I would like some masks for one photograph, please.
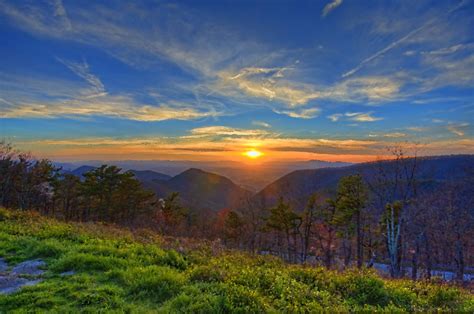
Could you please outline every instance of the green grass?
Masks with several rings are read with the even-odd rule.
[[[119,228],[97,224],[68,224],[31,213],[21,213],[0,209],[0,256],[13,264],[29,259],[40,258],[46,261],[48,266],[42,282],[36,286],[26,287],[12,295],[0,295],[0,312],[57,312],[176,313],[299,313],[360,311],[365,312],[408,312],[415,311],[422,312],[437,311],[474,312],[474,297],[466,291],[451,286],[405,280],[385,280],[367,270],[361,271],[355,270],[339,273],[319,268],[312,268],[285,264],[277,258],[259,256],[253,257],[243,253],[225,252],[213,256],[211,248],[204,246],[193,248],[182,254],[165,247],[169,247],[161,237],[149,232],[133,233]],[[60,277],[61,272],[74,271],[74,276]]]

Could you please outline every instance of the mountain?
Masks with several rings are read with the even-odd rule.
[[[273,206],[280,196],[299,207],[304,206],[310,195],[315,192],[320,192],[329,196],[334,193],[337,188],[337,184],[342,177],[355,174],[361,174],[367,182],[373,180],[380,169],[388,170],[395,165],[395,161],[384,161],[379,163],[375,162],[362,163],[343,167],[300,170],[294,171],[284,176],[267,186],[253,197],[253,201],[262,206]],[[474,155],[453,155],[451,156],[423,157],[418,159],[419,174],[418,178],[421,183],[420,189],[434,191],[441,184],[447,180],[457,180],[468,175],[467,168],[474,169]]]
[[[135,176],[138,180],[143,181],[166,181],[172,178],[173,177],[166,174],[165,174],[149,170],[130,170]]]
[[[277,179],[290,172],[296,170],[346,166],[352,164],[345,162],[334,162],[318,160],[298,161],[276,161],[257,163],[247,163],[231,161],[197,161],[177,160],[173,161],[167,160],[118,160],[114,161],[98,160],[90,160],[86,161],[78,161],[67,163],[56,162],[56,166],[62,166],[65,171],[69,171],[83,165],[98,167],[104,164],[115,165],[125,170],[144,171],[153,171],[170,176],[175,176],[190,168],[195,168],[227,177],[240,186],[255,193]]]
[[[96,169],[97,167],[87,165],[83,165],[69,172],[69,173],[74,175],[77,176],[82,177],[85,173]]]
[[[145,187],[154,191],[158,197],[164,197],[173,192],[178,192],[183,203],[187,206],[194,209],[209,209],[216,211],[225,208],[235,208],[244,200],[251,197],[252,193],[242,188],[227,178],[216,174],[207,172],[196,168],[191,168],[167,180],[147,180],[142,176],[137,176],[142,182]]]

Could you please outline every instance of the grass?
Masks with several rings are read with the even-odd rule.
[[[285,264],[278,259],[266,256],[252,256],[236,252],[225,252],[215,255],[208,246],[198,246],[183,254],[171,249],[162,238],[150,232],[132,233],[126,230],[99,224],[68,224],[31,213],[21,213],[0,209],[0,256],[13,264],[29,259],[40,258],[46,261],[48,266],[42,282],[35,286],[27,287],[12,295],[0,295],[0,312],[49,312],[186,313],[298,313],[359,311],[364,312],[430,312],[437,311],[474,312],[474,297],[464,290],[451,286],[425,282],[414,282],[407,280],[386,280],[367,270],[352,270],[341,273],[315,268]],[[61,272],[74,271],[73,276],[61,277]]]

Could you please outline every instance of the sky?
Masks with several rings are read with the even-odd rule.
[[[0,138],[36,155],[57,160],[230,160],[241,161],[247,159],[243,153],[249,150],[263,152],[262,160],[302,160],[315,159],[359,162],[374,159],[387,154],[387,147],[397,145],[418,146],[421,155],[474,153],[474,0],[440,1],[351,1],[347,0],[299,1],[262,0],[256,1],[84,1],[50,0],[46,1],[0,0]]]

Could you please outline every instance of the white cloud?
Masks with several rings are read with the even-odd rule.
[[[343,114],[337,113],[335,114],[329,115],[327,118],[331,120],[332,122],[336,122],[340,120],[339,119],[343,116]]]
[[[463,123],[459,124],[451,124],[447,126],[446,127],[447,130],[456,135],[461,137],[465,136],[466,132],[466,128],[469,127],[469,123]]]
[[[195,128],[190,131],[193,135],[217,136],[241,136],[245,137],[250,136],[259,136],[271,134],[267,131],[258,129],[245,129],[235,128],[223,126],[209,126],[205,127]]]
[[[56,58],[67,67],[74,73],[78,76],[83,79],[91,85],[94,89],[97,94],[105,94],[105,88],[103,84],[99,78],[91,73],[89,66],[85,60],[81,63],[72,62],[63,60],[59,58]]]
[[[306,119],[310,119],[314,118],[318,116],[321,110],[318,108],[308,108],[306,109],[285,110],[284,110],[279,111],[275,110],[275,113],[288,115],[290,117],[295,118]]]
[[[54,9],[54,16],[58,17],[62,22],[66,30],[68,30],[68,31],[72,29],[72,26],[65,8],[62,2],[62,0],[51,0],[51,4],[53,5]]]
[[[373,122],[381,120],[383,120],[384,119],[380,117],[376,117],[372,116],[373,112],[361,113],[360,112],[354,113],[349,112],[344,115],[348,117],[348,120],[360,122]]]
[[[217,74],[220,80],[214,87],[217,91],[226,95],[236,89],[250,96],[283,103],[291,107],[304,105],[311,100],[319,97],[320,93],[314,90],[312,86],[307,84],[291,82],[284,79],[284,72],[291,69],[287,67],[265,68],[249,67],[251,68],[243,68],[236,72],[223,71]]]
[[[350,121],[363,122],[373,122],[381,120],[383,120],[383,118],[379,117],[375,117],[373,116],[373,112],[347,112],[343,114],[341,113],[336,113],[328,116],[328,117],[332,122],[336,122],[342,119]],[[356,126],[358,125],[353,125]]]
[[[323,7],[322,16],[324,17],[326,16],[332,11],[342,4],[343,0],[332,0],[330,3],[326,4],[324,8]]]
[[[267,128],[271,128],[271,125],[269,123],[262,121],[252,121],[252,123],[253,125],[262,127]]]
[[[62,101],[42,103],[36,102],[24,102],[12,104],[5,106],[0,114],[0,118],[33,118],[84,117],[99,116],[114,117],[139,121],[160,121],[172,119],[179,120],[190,120],[207,117],[214,117],[222,114],[213,110],[206,111],[198,110],[191,105],[181,104],[142,105],[135,103],[133,99],[125,96],[113,96],[99,95],[93,98],[79,98]]]

